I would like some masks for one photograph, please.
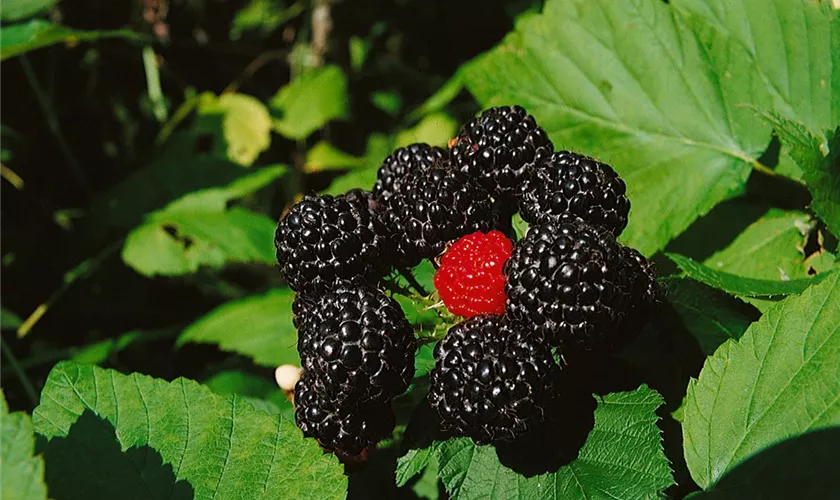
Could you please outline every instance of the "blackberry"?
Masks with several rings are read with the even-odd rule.
[[[358,455],[366,448],[391,435],[395,426],[395,417],[389,402],[360,404],[353,406],[338,407],[332,399],[321,394],[317,389],[317,379],[306,372],[295,386],[295,421],[306,437],[314,437],[323,447],[348,455]]]
[[[400,191],[402,182],[412,172],[416,170],[424,170],[440,164],[448,159],[448,154],[445,150],[422,143],[417,143],[397,149],[384,160],[377,173],[377,180],[373,188],[373,195],[375,199],[381,201],[388,197],[395,192]]]
[[[479,231],[487,232],[493,224],[492,201],[486,190],[463,174],[448,168],[434,167],[426,170],[417,170],[409,174],[400,191],[387,198],[383,218],[395,249],[397,261],[400,265],[411,266],[418,264],[423,258],[432,258],[442,253],[447,243],[464,235]]]
[[[412,329],[399,305],[392,299],[371,287],[362,286],[351,288],[340,288],[316,298],[298,297],[295,307],[298,332],[298,349],[304,369],[318,378],[323,386],[323,393],[338,405],[354,401],[369,401],[384,402],[404,392],[413,378],[415,346]]]
[[[633,284],[631,305],[625,325],[623,338],[617,338],[614,343],[619,346],[632,339],[635,335],[651,318],[656,311],[660,302],[660,287],[653,266],[643,255],[633,248],[625,247],[623,251],[623,260],[629,274],[632,278]]]
[[[340,197],[307,195],[291,209],[279,223],[275,233],[275,241],[277,260],[289,285],[293,290],[303,293],[322,293],[338,285],[374,283],[384,275],[383,257],[386,252],[382,226],[377,216],[363,202],[362,196],[348,198]]]
[[[529,172],[520,200],[520,212],[523,219],[534,224],[540,224],[551,220],[555,220],[563,214],[570,213],[592,224],[602,226],[608,229],[617,237],[627,225],[630,206],[630,202],[625,195],[626,187],[623,181],[610,166],[588,157],[562,150],[552,155]]]
[[[450,153],[452,162],[456,168],[479,180],[490,193],[497,197],[518,197],[526,172],[536,164],[550,155],[553,150],[553,145],[544,130],[538,126],[534,118],[519,106],[503,106],[489,109],[463,126],[458,137],[453,142]]]
[[[444,428],[472,438],[477,444],[514,440],[528,433],[545,421],[547,410],[556,398],[555,385],[559,380],[560,368],[555,362],[549,348],[529,335],[527,326],[508,323],[502,316],[489,315],[474,317],[452,327],[446,337],[435,346],[434,353],[436,364],[431,374],[431,385],[428,397],[431,406],[437,410]]]
[[[632,301],[634,283],[620,247],[611,232],[568,215],[555,222],[531,226],[526,236],[516,244],[512,256],[505,265],[507,301],[506,311],[512,318],[534,324],[551,346],[587,350],[601,348],[622,325]]]

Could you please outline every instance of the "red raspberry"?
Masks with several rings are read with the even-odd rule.
[[[505,278],[502,270],[505,263],[512,255],[512,243],[503,233],[493,230],[488,233],[476,232],[465,236],[456,241],[443,255],[440,267],[434,277],[434,283],[444,304],[451,313],[468,318],[480,314],[504,314],[506,297],[505,292]]]

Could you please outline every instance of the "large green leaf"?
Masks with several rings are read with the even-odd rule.
[[[330,121],[348,117],[348,102],[346,77],[340,68],[334,65],[327,65],[305,73],[288,85],[280,89],[270,102],[273,114],[278,115],[274,122],[274,126],[278,133],[292,139],[304,139]]]
[[[7,22],[12,22],[17,21],[31,17],[41,12],[50,8],[56,4],[59,0],[4,0],[0,14],[0,20]]]
[[[749,305],[736,298],[694,280],[683,278],[671,278],[664,283],[667,303],[673,307],[683,325],[697,340],[704,353],[711,355],[725,340],[740,338],[752,322],[752,318],[757,316],[757,312]]]
[[[211,499],[306,498],[343,499],[347,483],[340,465],[334,456],[325,455],[315,441],[304,439],[294,424],[280,417],[266,415],[238,396],[219,397],[198,383],[184,379],[169,382],[137,374],[123,375],[111,370],[65,362],[56,366],[50,374],[43,391],[41,404],[33,414],[35,429],[48,440],[45,447],[49,488],[66,492],[61,498],[181,498]]]
[[[213,145],[213,150],[219,157],[226,157],[236,163],[246,166],[251,165],[270,144],[271,118],[267,109],[260,101],[248,95],[229,93],[218,97],[211,93],[204,93],[199,99],[195,129],[198,134],[207,133],[219,138]]]
[[[284,173],[287,169],[278,166],[262,169],[235,181],[223,188],[214,188],[196,192],[180,198],[162,210],[149,215],[145,223],[131,231],[126,239],[122,252],[122,259],[130,266],[142,274],[149,276],[159,275],[172,276],[195,272],[200,266],[221,267],[230,262],[258,262],[268,264],[274,264],[274,252],[271,244],[275,223],[263,215],[238,207],[226,210],[227,202],[263,187]]]
[[[469,438],[455,438],[432,445],[439,467],[439,475],[453,499],[548,499],[552,498],[575,499],[631,499],[658,498],[662,491],[673,483],[672,474],[662,448],[660,432],[656,425],[656,410],[663,402],[662,397],[645,385],[634,391],[610,394],[598,399],[598,405],[594,417],[594,426],[575,460],[553,472],[532,476],[522,475],[501,463],[493,446],[476,446]],[[398,472],[400,480],[406,481],[432,458],[420,450],[405,456]]]
[[[9,413],[4,393],[0,392],[0,468],[3,472],[0,476],[0,496],[5,500],[47,500],[47,488],[44,482],[44,461],[42,456],[34,456],[35,441],[32,422],[29,416],[22,412]]]
[[[225,395],[235,394],[244,397],[257,409],[271,415],[281,414],[290,420],[294,420],[294,408],[291,402],[280,389],[273,378],[264,378],[241,371],[228,370],[217,373],[203,382],[216,394]]]
[[[840,122],[840,68],[832,66],[837,64],[837,36],[840,32],[840,17],[832,9],[831,2],[817,2],[806,0],[675,0],[671,2],[692,29],[700,35],[712,64],[719,74],[726,74],[729,86],[750,89],[751,94],[748,102],[773,110],[816,130],[836,127]]]
[[[717,203],[741,191],[755,161],[769,140],[769,128],[741,103],[750,102],[751,87],[731,84],[728,75],[715,70],[703,45],[668,4],[659,0],[622,1],[600,0],[548,0],[542,15],[525,17],[501,45],[466,67],[466,84],[483,106],[518,103],[529,109],[547,131],[558,149],[571,149],[593,155],[614,165],[626,181],[632,205],[630,224],[622,238],[648,255],[659,249]]]
[[[226,212],[167,210],[151,215],[146,223],[131,232],[125,242],[122,252],[124,262],[140,273],[147,276],[175,276],[196,272],[202,265],[219,269],[230,262],[271,264],[275,262],[274,250],[271,243],[276,224],[266,217],[236,206]]]
[[[766,214],[748,227],[725,248],[717,252],[704,261],[705,265],[713,269],[747,277],[773,280],[806,279],[815,274],[834,267],[834,255],[825,251],[811,256],[806,260],[804,250],[808,233],[815,230],[814,224],[806,213],[771,208]]]
[[[129,30],[85,31],[77,30],[38,19],[34,19],[30,21],[3,27],[0,42],[0,61],[34,50],[60,43],[75,43],[79,41],[90,41],[108,38],[124,38],[137,40],[143,37]],[[4,13],[6,8],[4,1]]]
[[[207,314],[185,329],[177,343],[182,344],[190,342],[217,344],[221,350],[234,352],[250,357],[258,364],[271,367],[287,364],[300,364],[296,348],[297,336],[293,323],[292,304],[296,295],[289,289],[275,289],[264,294],[230,302],[222,305]]]
[[[692,476],[703,489],[710,489],[728,472],[757,453],[785,439],[823,428],[840,425],[840,306],[840,273],[835,272],[820,283],[811,287],[799,296],[793,296],[774,306],[737,341],[729,341],[721,346],[712,357],[708,358],[698,379],[690,381],[682,412],[685,458]]]
[[[689,277],[713,287],[735,295],[746,297],[776,297],[801,293],[810,286],[827,276],[825,273],[810,279],[782,280],[772,280],[751,278],[715,270],[684,256],[673,254],[666,254]]]

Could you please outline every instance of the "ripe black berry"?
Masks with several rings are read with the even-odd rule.
[[[453,164],[458,169],[479,180],[492,195],[499,197],[518,196],[526,171],[551,154],[553,150],[553,145],[544,130],[538,126],[534,118],[519,106],[503,106],[489,109],[463,126],[450,151]]]
[[[367,401],[384,402],[404,392],[413,378],[415,346],[412,329],[399,305],[392,299],[371,287],[362,286],[351,288],[340,288],[316,298],[299,296],[294,307],[298,332],[298,348],[304,369],[319,379],[323,387],[323,394],[339,406],[351,401]]]
[[[495,441],[510,441],[525,435],[546,420],[546,410],[556,397],[555,387],[560,371],[548,347],[530,336],[528,326],[509,324],[502,316],[476,316],[454,326],[434,350],[436,364],[431,374],[431,385],[428,398],[431,406],[437,410],[444,427],[472,438],[478,445]]]
[[[653,266],[643,255],[633,248],[624,247],[622,256],[627,272],[632,278],[633,283],[631,304],[625,324],[623,335],[618,335],[612,342],[615,347],[619,347],[635,337],[636,332],[640,331],[643,326],[647,324],[659,306],[661,291]]]
[[[413,171],[405,181],[400,191],[395,193],[386,200],[383,218],[396,250],[398,263],[411,266],[418,264],[423,258],[432,258],[442,253],[447,243],[464,235],[479,231],[487,232],[493,224],[492,201],[486,190],[460,172],[448,168],[434,167],[429,169]]]
[[[625,184],[615,171],[608,165],[598,162],[591,158],[566,151],[555,153],[529,171],[520,200],[520,212],[523,219],[534,224],[541,224],[556,219],[566,213],[571,213],[591,224],[605,227],[617,237],[627,225],[630,203],[625,194]]]
[[[285,277],[292,289],[302,293],[320,293],[340,285],[374,283],[386,272],[383,263],[384,246],[383,229],[378,218],[365,202],[362,196],[339,197],[307,195],[293,207],[279,223],[274,236],[278,262]]]
[[[378,200],[383,200],[395,192],[400,191],[403,180],[412,172],[416,170],[425,170],[446,161],[449,153],[440,148],[421,143],[416,143],[396,150],[384,160],[377,173],[377,180],[373,188],[373,196]]]
[[[590,225],[581,220],[567,216],[558,221],[530,227],[526,237],[517,243],[505,269],[508,280],[506,288],[508,299],[506,311],[512,318],[533,324],[552,346],[587,350],[599,348],[621,329],[631,303],[634,283],[632,274],[628,270],[621,248],[611,233],[605,229]]]
[[[322,394],[318,389],[318,380],[306,372],[296,385],[295,392],[295,420],[305,436],[315,438],[326,448],[350,455],[357,455],[370,446],[391,435],[395,425],[395,418],[389,402],[377,403],[364,403],[340,407],[330,398]]]

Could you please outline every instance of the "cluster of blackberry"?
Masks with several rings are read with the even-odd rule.
[[[650,265],[641,254],[615,242],[626,225],[630,206],[623,182],[610,166],[568,151],[556,152],[546,133],[521,106],[491,108],[464,125],[448,151],[420,143],[398,149],[383,162],[371,192],[356,190],[339,197],[306,195],[279,223],[275,238],[278,262],[289,284],[299,294],[293,306],[304,373],[296,388],[296,421],[306,435],[317,438],[325,447],[353,455],[391,434],[395,422],[389,401],[406,390],[412,378],[415,341],[411,328],[398,304],[376,287],[393,268],[406,269],[427,258],[440,265],[434,283],[449,311],[464,317],[435,348],[429,400],[446,427],[481,443],[516,439],[543,424],[557,401],[562,375],[553,350],[569,353],[579,350],[615,350],[633,339],[650,317],[658,300],[658,285]],[[515,245],[496,229],[495,200],[517,203],[523,219],[531,224],[528,233]]]

